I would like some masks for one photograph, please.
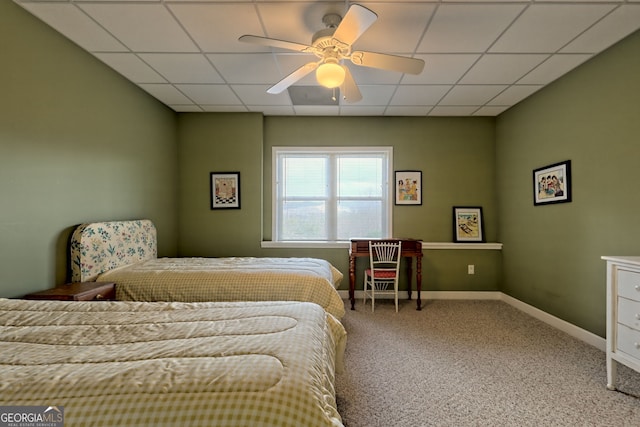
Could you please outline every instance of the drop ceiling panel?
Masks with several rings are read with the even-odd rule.
[[[251,84],[258,84],[267,83],[274,84],[282,78],[278,68],[278,65],[271,54],[266,54],[255,53],[251,54],[208,54],[207,56],[215,66],[227,83],[234,84],[242,83]],[[248,68],[247,64],[253,64]],[[258,74],[255,70],[259,70]]]
[[[114,37],[96,23],[78,8],[71,4],[35,3],[26,3],[22,5],[29,11],[59,32],[85,49],[91,51],[116,52],[126,52],[128,49]]]
[[[385,116],[426,116],[427,114],[432,108],[431,106],[388,106],[385,111]]]
[[[175,86],[182,92],[196,103],[204,105],[240,105],[241,103],[237,96],[233,92],[229,86],[225,85],[206,85],[196,84],[190,85],[184,84],[180,84]]]
[[[528,7],[518,19],[497,41],[491,48],[490,52],[556,52],[612,10],[616,6],[609,4],[584,4],[578,8],[571,4],[535,4]]]
[[[436,3],[371,3],[363,2],[362,5],[375,11],[379,18],[374,23],[354,44],[354,50],[366,50],[378,52],[405,54],[414,52],[436,7]]]
[[[562,49],[561,52],[584,52],[591,53],[598,52],[605,49],[640,28],[640,4],[628,4],[619,7]]]
[[[398,88],[391,100],[390,105],[403,106],[416,106],[425,105],[432,106],[436,105],[445,94],[453,87],[449,85],[437,85],[419,86],[407,85],[398,87]]]
[[[208,112],[246,112],[248,111],[246,107],[238,105],[206,105],[202,105],[203,111]]]
[[[344,1],[276,0],[13,0],[45,24],[50,26],[162,102],[176,111],[260,111],[267,115],[402,115],[415,116],[438,115],[489,116],[501,113],[640,28],[640,0],[446,0],[364,1],[360,3],[375,12],[378,18],[354,44],[353,49],[414,57],[425,60],[424,71],[418,75],[358,66],[344,60],[364,96],[358,103],[329,107],[291,106],[288,92],[272,96],[267,89],[306,63],[321,60],[313,55],[237,41],[241,35],[250,34],[309,44],[314,33],[325,27],[321,19],[328,13],[345,14],[346,6]],[[295,85],[317,86],[314,72],[297,81]]]
[[[439,106],[433,108],[428,115],[431,116],[469,116],[473,114],[479,107],[473,106]]]
[[[502,113],[508,109],[509,109],[509,106],[485,106],[480,108],[473,113],[473,116],[496,116]]]
[[[440,105],[451,106],[483,106],[505,89],[508,86],[502,85],[456,85],[447,94],[440,103]]]
[[[134,51],[147,52],[198,52],[197,47],[164,6],[160,4],[114,3],[77,3],[79,7],[103,27],[117,38],[130,49]]]
[[[172,85],[168,84],[145,84],[147,83],[138,85],[143,89],[162,102],[168,105],[189,105],[193,104],[192,100],[187,97]]]
[[[96,53],[95,56],[101,60],[128,79],[135,83],[168,83],[166,79],[156,72],[156,71],[134,54],[130,53]]]
[[[519,102],[532,94],[544,86],[540,85],[515,85],[509,87],[487,103],[487,105],[494,105],[498,106],[505,105],[513,105]]]
[[[222,79],[209,62],[204,55],[187,53],[151,53],[147,54],[139,54],[140,58],[168,80],[174,83],[223,83]]]
[[[513,55],[499,54],[488,54],[483,56],[479,60],[460,81],[461,84],[495,84],[506,83],[511,84],[518,80],[530,70],[534,68],[544,61],[549,56],[545,54],[534,55],[526,54]]]
[[[256,4],[259,16],[264,24],[264,31],[252,33],[248,31],[244,34],[251,34],[289,41],[304,44],[311,44],[311,40],[314,33],[319,30],[326,28],[322,21],[324,15],[330,13],[344,14],[344,5],[332,3],[292,2],[276,2],[270,3],[261,2]]]
[[[460,52],[464,53],[485,52],[502,32],[509,26],[525,6],[520,4],[510,5],[486,4],[481,5],[457,4],[447,4],[439,7],[423,39],[418,48],[418,52],[432,53]]]
[[[480,58],[480,54],[430,54],[428,55],[417,55],[414,57],[425,60],[425,67],[423,72],[419,75],[405,75],[402,81],[403,84],[455,84]]]
[[[396,85],[386,85],[382,86],[368,85],[360,85],[359,88],[363,98],[360,102],[352,104],[345,104],[355,106],[359,105],[368,106],[386,106],[390,101],[396,89]]]
[[[255,6],[250,3],[232,4],[222,3],[200,4],[184,3],[186,4],[167,4],[168,8],[176,17],[202,51],[207,52],[248,52],[255,51],[255,47],[237,40],[241,35],[248,34],[263,35],[262,29],[259,18],[255,11]]]
[[[550,57],[535,68],[517,82],[519,84],[538,84],[545,85],[550,83],[584,62],[591,58],[591,55],[579,54],[558,54]]]

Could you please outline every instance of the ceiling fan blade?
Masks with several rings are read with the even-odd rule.
[[[293,42],[251,35],[243,35],[237,40],[250,43],[266,46],[302,52],[313,52],[313,47],[311,46]]]
[[[377,19],[377,14],[370,10],[360,5],[355,4],[350,7],[333,34],[333,38],[343,44],[349,46],[353,44]]]
[[[350,58],[352,62],[357,65],[394,71],[411,74],[420,74],[424,67],[424,61],[420,59],[393,55],[361,51],[357,51],[352,53]]]
[[[274,94],[278,94],[284,91],[290,86],[317,68],[319,64],[316,62],[312,62],[304,65],[293,72],[267,90],[267,93]]]
[[[362,98],[360,91],[348,67],[343,65],[343,67],[345,70],[345,79],[341,87],[341,91],[344,98],[346,102],[351,103],[359,102]]]

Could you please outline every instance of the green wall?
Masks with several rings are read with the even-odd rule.
[[[483,206],[487,241],[497,241],[497,210],[495,196],[494,118],[357,117],[266,117],[265,122],[265,186],[264,190],[265,210],[264,230],[267,241],[271,238],[271,150],[273,146],[303,145],[308,146],[392,146],[394,150],[394,170],[422,170],[423,202],[422,206],[393,206],[393,231],[395,236],[417,238],[429,242],[453,242],[452,206]],[[462,286],[465,290],[482,291],[499,289],[499,275],[500,251],[456,250],[426,250],[423,262],[423,290],[457,290]],[[331,250],[324,256],[346,274],[348,270],[348,250]],[[467,264],[476,264],[476,274],[472,276],[467,274]],[[278,250],[284,256],[294,256],[299,250]],[[366,259],[359,259],[357,271],[361,273]],[[359,273],[356,279],[357,290],[362,287]],[[305,256],[314,256],[313,250],[304,250]],[[348,288],[348,281],[344,280],[341,288]],[[406,283],[401,282],[401,288],[406,290]]]
[[[423,170],[423,206],[395,206],[393,212],[395,236],[412,237],[434,242],[452,242],[452,206],[483,206],[487,241],[495,241],[497,234],[497,210],[495,194],[494,118],[452,118],[360,117],[266,117],[256,114],[181,114],[179,120],[180,162],[179,255],[220,256],[244,255],[255,256],[306,256],[326,258],[346,275],[348,271],[348,249],[274,248],[260,249],[261,240],[271,240],[271,150],[273,146],[301,145],[310,146],[339,146],[378,145],[394,147],[394,170]],[[500,276],[500,251],[456,250],[428,251],[424,264],[423,290],[498,290]],[[209,173],[213,171],[239,171],[241,175],[241,210],[209,210]],[[467,275],[467,264],[476,264],[476,275]],[[349,284],[346,279],[341,286],[345,290]]]
[[[500,116],[497,121],[497,145],[499,217],[499,238],[503,243],[503,292],[598,335],[605,337],[605,262],[599,259],[603,255],[637,255],[640,248],[637,219],[640,208],[640,166],[640,32],[636,32],[621,42]],[[533,207],[532,170],[564,160],[572,160],[573,202]]]
[[[179,168],[180,172],[179,203],[179,256],[260,256],[262,210],[262,114],[256,113],[189,113],[179,115]],[[240,172],[240,209],[211,209],[210,172]]]
[[[177,201],[176,124],[175,113],[167,108],[12,2],[3,0],[0,4],[0,36],[2,101],[0,107],[0,297],[15,297],[66,282],[68,266],[68,239],[74,226],[83,222],[146,217],[154,220],[160,231],[159,253],[175,255],[177,242],[177,222],[175,206]]]
[[[427,118],[405,117],[342,117],[338,119],[329,117],[266,117],[265,122],[265,237],[271,239],[271,150],[273,146],[393,146],[394,170],[419,170],[423,172],[423,204],[419,206],[395,206],[393,212],[393,231],[398,236],[409,236],[427,241],[452,242],[452,206],[483,206],[487,231],[487,241],[495,241],[497,234],[494,189],[495,185],[494,118]]]

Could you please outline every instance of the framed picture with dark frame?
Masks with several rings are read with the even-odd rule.
[[[571,162],[568,160],[533,170],[533,184],[534,206],[546,204],[550,204],[571,202]]]
[[[481,243],[485,241],[483,219],[482,207],[473,207],[453,206],[453,222],[454,242],[476,242]]]
[[[211,209],[240,209],[240,172],[210,172]]]
[[[395,171],[395,205],[422,205],[422,175],[421,171]]]

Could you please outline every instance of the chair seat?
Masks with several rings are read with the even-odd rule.
[[[395,271],[387,271],[389,270],[380,271],[376,270],[375,273],[375,278],[380,279],[393,279],[397,276]],[[366,272],[367,276],[371,276],[372,269],[368,268],[370,269],[366,269]]]

